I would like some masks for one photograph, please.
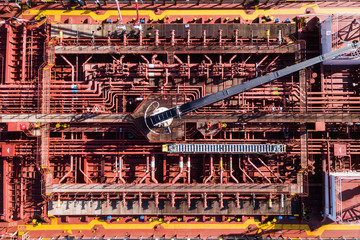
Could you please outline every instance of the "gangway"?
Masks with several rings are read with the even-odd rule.
[[[166,121],[173,118],[177,117],[181,118],[181,116],[187,113],[212,104],[251,89],[270,82],[274,80],[298,71],[303,69],[333,58],[347,52],[356,50],[360,46],[360,42],[350,44],[345,47],[332,51],[285,68],[251,80],[229,88],[186,103],[149,116],[150,122],[155,127],[159,126]]]

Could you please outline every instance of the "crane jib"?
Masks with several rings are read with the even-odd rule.
[[[251,80],[229,88],[206,96],[192,101],[179,106],[174,107],[170,109],[160,113],[154,114],[149,117],[153,127],[169,119],[181,116],[189,112],[212,104],[251,89],[253,88],[272,81],[278,78],[285,76],[303,69],[333,58],[340,55],[352,50],[356,50],[360,45],[360,43],[358,42],[322,55],[304,61],[285,68]]]

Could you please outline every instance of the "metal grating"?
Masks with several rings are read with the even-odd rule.
[[[284,153],[286,150],[286,144],[170,144],[168,145],[164,145],[168,147],[163,147],[163,150],[172,153],[237,153],[241,154],[254,153]]]

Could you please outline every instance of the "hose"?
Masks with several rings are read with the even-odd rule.
[[[139,13],[138,4],[138,0],[135,0],[136,8],[137,17],[133,25],[136,25],[139,20]]]
[[[118,11],[120,24],[122,24],[122,19],[120,7],[118,1],[119,0],[115,0],[116,2],[117,9]],[[117,25],[119,25],[119,22],[117,22]]]

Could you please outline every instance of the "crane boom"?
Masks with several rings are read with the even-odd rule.
[[[157,126],[167,120],[176,117],[180,117],[185,114],[189,112],[212,104],[227,98],[259,86],[263,84],[268,83],[274,80],[298,71],[305,68],[330,59],[350,51],[355,50],[360,46],[360,42],[350,44],[345,47],[324,54],[293,65],[260,77],[255,78],[251,80],[229,88],[203,97],[183,104],[172,108],[162,112],[150,115],[150,121],[153,126]]]

